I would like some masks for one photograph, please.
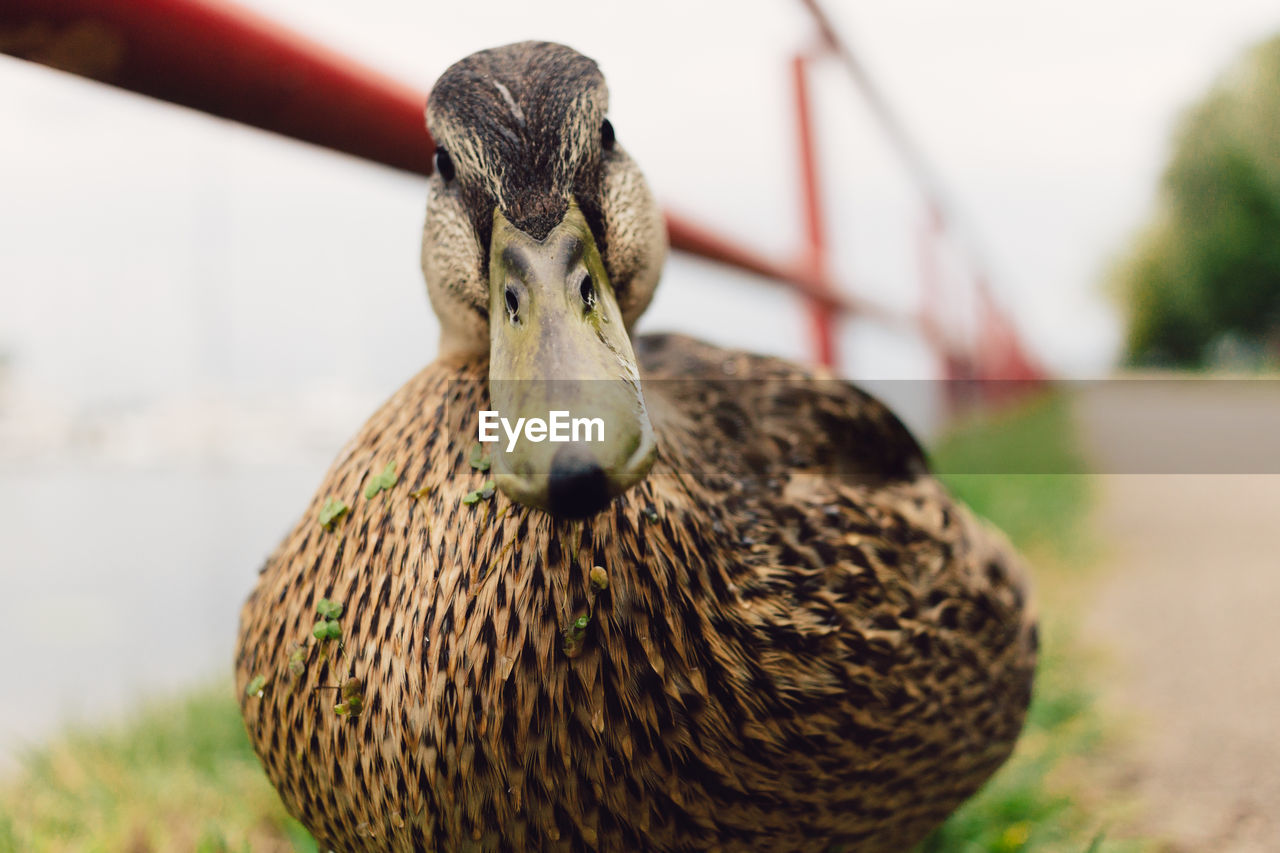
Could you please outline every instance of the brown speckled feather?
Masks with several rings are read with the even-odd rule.
[[[287,806],[325,846],[338,850],[812,850],[905,851],[973,793],[1010,753],[1029,700],[1037,636],[1020,565],[1006,542],[952,501],[924,469],[916,444],[885,408],[856,390],[773,359],[722,351],[684,337],[637,341],[661,456],[647,480],[588,522],[560,522],[497,496],[469,506],[461,500],[487,477],[467,464],[473,440],[447,426],[450,414],[484,408],[486,365],[482,360],[434,362],[400,390],[342,451],[298,525],[269,561],[243,612],[237,663],[238,689],[264,675],[263,694],[241,698],[250,737]],[[343,602],[342,645],[310,639],[320,597]],[[394,459],[403,475],[390,491],[365,499],[365,481]],[[336,715],[337,686],[359,678],[360,714]],[[329,495],[353,508],[327,532],[316,518]],[[591,616],[581,640],[565,644],[576,617]],[[606,590],[590,584],[593,565],[608,572]]]

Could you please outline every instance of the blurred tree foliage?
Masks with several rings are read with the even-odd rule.
[[[1280,35],[1250,50],[1186,116],[1163,179],[1159,210],[1117,272],[1116,284],[1129,313],[1127,359],[1134,364],[1198,366],[1213,358],[1214,346],[1222,342],[1243,342],[1246,347],[1275,349],[1280,340],[1280,39]]]

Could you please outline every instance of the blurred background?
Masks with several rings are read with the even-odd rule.
[[[244,744],[226,685],[239,608],[267,554],[295,521],[336,451],[381,401],[434,357],[439,332],[417,265],[425,180],[3,55],[0,62],[0,632],[10,689],[0,720],[0,849],[193,849],[306,847],[305,834],[281,814]],[[1159,375],[1273,376],[1280,346],[1280,8],[1264,0],[1063,2],[845,2],[827,10],[912,139],[946,201],[946,233],[937,234],[928,198],[860,91],[833,57],[812,61],[809,78],[831,277],[847,293],[909,318],[925,310],[972,346],[983,336],[972,286],[980,278],[1040,376],[1077,380]],[[1017,538],[1039,567],[1051,642],[1037,708],[1018,760],[986,799],[956,819],[929,849],[1280,849],[1280,700],[1270,615],[1280,603],[1269,533],[1280,505],[1277,476],[1085,475],[1110,422],[1045,395],[957,418],[943,400],[916,395],[904,414],[955,472],[950,485]],[[818,43],[813,21],[800,2],[423,3],[400,0],[251,0],[243,5],[423,92],[448,64],[477,49],[532,37],[565,42],[598,60],[610,84],[612,124],[665,206],[774,259],[798,258],[805,243],[790,58]],[[758,277],[675,252],[640,331],[684,331],[721,344],[812,361],[813,323],[803,299]],[[833,326],[837,370],[858,381],[937,380],[954,376],[923,326],[848,316]],[[1028,443],[1055,461],[1013,476],[983,475],[983,462]],[[1150,415],[1157,424],[1230,405],[1193,389]],[[152,825],[163,796],[183,796],[179,819]],[[20,54],[24,33],[0,27],[0,50]],[[1266,404],[1240,416],[1276,423]],[[1250,399],[1278,400],[1272,380]]]

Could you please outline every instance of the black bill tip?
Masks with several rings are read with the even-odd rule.
[[[558,517],[577,519],[587,518],[603,510],[611,500],[607,475],[602,467],[595,459],[573,446],[568,446],[558,450],[552,460],[548,485],[548,502],[551,513]]]

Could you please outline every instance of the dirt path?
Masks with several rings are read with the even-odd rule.
[[[1143,806],[1136,829],[1169,840],[1175,850],[1241,853],[1280,852],[1280,475],[1108,475],[1099,477],[1100,498],[1096,528],[1104,541],[1108,563],[1084,622],[1085,635],[1113,656],[1103,706],[1131,721],[1133,734],[1120,776]],[[1078,411],[1088,441],[1099,444],[1102,419]]]

